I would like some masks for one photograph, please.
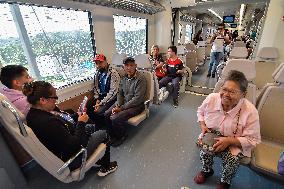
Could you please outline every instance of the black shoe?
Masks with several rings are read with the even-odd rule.
[[[208,72],[207,77],[211,77],[211,74],[209,73]]]
[[[212,74],[212,78],[215,78],[215,74]]]
[[[173,101],[173,105],[176,109],[178,106],[178,99],[174,99]]]
[[[111,140],[111,141],[110,145],[114,147],[118,147],[119,146],[126,140],[128,135],[125,135],[119,139],[115,139],[117,138]]]
[[[110,162],[109,166],[106,168],[102,167],[100,168],[98,173],[97,174],[98,176],[103,177],[117,170],[118,166],[116,161],[112,162]]]

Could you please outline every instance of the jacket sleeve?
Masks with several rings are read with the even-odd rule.
[[[100,105],[103,105],[108,102],[114,99],[116,96],[118,92],[120,82],[120,78],[119,74],[116,70],[112,69],[110,77],[111,77],[110,85],[110,89],[106,96],[102,101],[101,99]]]
[[[120,107],[124,104],[124,98],[123,85],[124,79],[122,78],[120,82],[119,88],[118,91],[117,100],[116,105]]]
[[[145,98],[146,91],[147,89],[147,85],[146,78],[143,76],[141,76],[138,80],[134,90],[135,90],[135,93],[133,98],[129,101],[123,105],[121,107],[122,110],[130,108],[135,107],[142,104],[144,102]]]
[[[98,84],[97,77],[97,72],[94,76],[94,90],[93,88],[94,96],[94,100],[99,98],[99,95],[97,87],[97,82]]]

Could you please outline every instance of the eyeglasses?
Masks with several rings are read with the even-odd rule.
[[[218,28],[218,30],[221,30],[225,28],[223,28]]]
[[[57,96],[52,96],[48,97],[44,97],[44,98],[49,99],[53,99],[58,100],[59,97]]]
[[[241,90],[235,90],[231,89],[233,90],[225,88],[221,88],[220,92],[223,93],[227,93],[232,96],[233,95],[235,95],[241,92]]]

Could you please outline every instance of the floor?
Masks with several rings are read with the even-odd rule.
[[[54,178],[39,166],[36,166],[27,172],[28,184],[28,188],[55,189],[72,189],[74,188],[87,189],[179,189],[184,186],[193,189],[204,189],[215,188],[220,175],[220,160],[217,158],[214,165],[215,175],[209,179],[207,183],[203,185],[198,185],[194,183],[193,178],[200,168],[199,155],[195,142],[200,131],[199,127],[196,121],[196,109],[201,104],[205,97],[188,94],[182,94],[180,98],[180,106],[177,108],[173,108],[171,99],[169,99],[160,106],[151,106],[150,117],[137,127],[129,128],[129,138],[120,147],[111,149],[111,159],[118,161],[119,169],[113,173],[104,178],[99,178],[96,174],[98,168],[93,168],[86,174],[84,179],[80,182],[75,182],[68,184],[61,183]],[[281,184],[264,176],[258,174],[247,167],[241,166],[232,184],[232,189],[265,189],[270,188],[277,189],[284,188],[284,184]],[[214,87],[215,79],[206,79],[206,67],[198,73],[193,76],[193,84]]]

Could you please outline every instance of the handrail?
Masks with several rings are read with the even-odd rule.
[[[2,100],[1,102],[3,106],[4,107],[10,110],[13,114],[17,121],[19,128],[20,132],[24,137],[28,136],[27,132],[23,123],[20,116],[19,115],[17,111],[10,103],[5,100]]]
[[[59,168],[57,172],[59,175],[63,173],[68,166],[81,154],[83,154],[82,157],[82,161],[80,169],[80,173],[79,177],[78,181],[79,180],[83,179],[85,173],[85,169],[87,156],[87,152],[86,148],[82,148],[77,154],[68,160],[68,161],[64,163],[62,167]]]

